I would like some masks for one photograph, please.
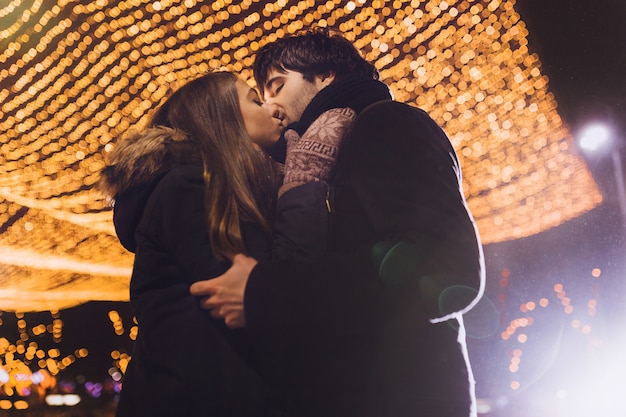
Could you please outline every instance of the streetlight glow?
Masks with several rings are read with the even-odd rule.
[[[586,150],[593,151],[606,145],[609,141],[611,137],[611,133],[610,129],[606,126],[601,124],[596,124],[589,126],[583,131],[579,142],[581,147]]]

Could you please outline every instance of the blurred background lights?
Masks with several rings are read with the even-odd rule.
[[[377,68],[397,99],[423,108],[447,131],[459,155],[464,173],[464,190],[485,244],[529,236],[554,227],[597,207],[603,200],[562,119],[537,55],[528,49],[528,31],[515,8],[515,0],[459,0],[329,1],[322,3],[311,0],[252,1],[138,0],[117,2],[13,1],[1,4],[0,49],[0,267],[0,309],[28,311],[65,308],[90,300],[127,301],[132,256],[120,246],[114,234],[109,203],[93,189],[108,152],[129,128],[143,124],[152,110],[177,86],[207,71],[224,69],[238,72],[252,84],[251,66],[255,51],[272,40],[316,24],[340,30]]]
[[[79,404],[81,400],[80,396],[73,394],[50,394],[45,397],[45,401],[47,405],[54,406],[75,406]]]
[[[107,347],[97,345],[106,345],[106,334],[112,335],[120,345],[129,345],[131,335],[125,335],[122,339],[115,326],[123,326],[121,314],[116,310],[104,307],[98,315],[87,314],[82,325],[70,325],[75,335],[82,339],[90,332],[94,332],[98,335],[96,345],[92,342],[90,346],[105,364],[95,376],[89,369],[94,359],[89,348],[79,346],[78,341],[59,337],[58,332],[66,326],[60,312],[0,313],[0,344],[0,409],[7,410],[28,408],[34,410],[35,415],[48,415],[44,404],[49,407],[72,407],[80,403],[80,410],[92,411],[114,398],[120,391],[121,379],[131,356],[122,347],[107,353]],[[134,322],[125,315],[132,326]]]

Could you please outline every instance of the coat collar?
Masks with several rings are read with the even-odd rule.
[[[380,101],[392,99],[389,89],[386,85],[379,81],[371,79],[351,77],[336,81],[320,91],[313,99],[304,111],[300,120],[290,127],[294,129],[302,135],[314,121],[323,113],[334,108],[351,108],[358,114],[365,108],[374,103]]]

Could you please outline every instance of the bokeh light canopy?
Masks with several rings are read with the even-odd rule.
[[[168,94],[184,82],[210,70],[226,69],[237,72],[252,83],[250,67],[257,49],[276,38],[316,25],[337,28],[377,66],[396,99],[422,107],[447,131],[462,161],[465,192],[485,244],[528,236],[560,224],[598,205],[602,198],[559,115],[538,57],[527,48],[527,30],[515,8],[515,1],[451,0],[342,1],[278,0],[273,2],[172,0],[80,1],[13,0],[0,2],[0,309],[25,311],[63,308],[89,300],[127,300],[132,256],[119,245],[113,231],[110,205],[93,189],[107,154],[128,129],[145,122],[147,116]]]

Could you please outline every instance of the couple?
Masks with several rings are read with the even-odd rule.
[[[192,416],[379,417],[392,416],[467,417],[475,414],[473,382],[465,347],[462,314],[478,301],[484,285],[482,250],[462,193],[458,161],[446,134],[421,110],[393,101],[386,86],[378,81],[378,73],[346,39],[319,29],[268,44],[257,55],[253,72],[265,102],[246,83],[229,73],[211,73],[188,83],[172,95],[154,114],[148,128],[117,145],[103,174],[104,189],[115,197],[114,220],[121,243],[135,254],[130,296],[140,330],[123,385],[117,416]],[[274,161],[285,158],[283,178]]]

